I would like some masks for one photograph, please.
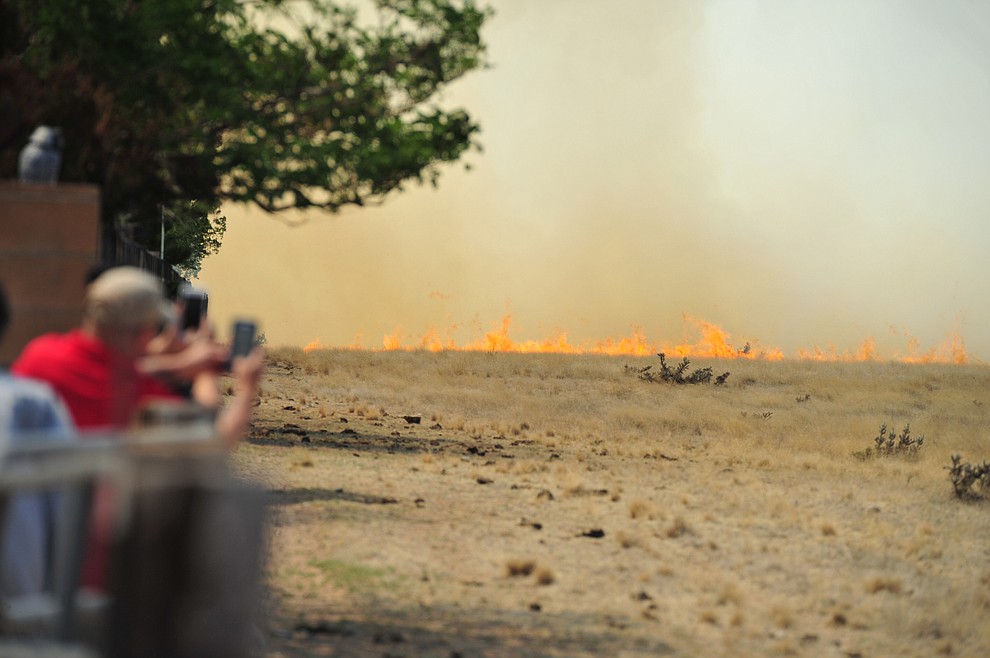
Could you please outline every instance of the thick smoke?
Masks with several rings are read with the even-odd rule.
[[[987,266],[990,154],[989,14],[963,2],[931,3],[656,2],[641,0],[601,3],[501,1],[486,34],[494,67],[461,81],[442,102],[467,106],[482,123],[485,153],[470,155],[473,171],[449,168],[437,189],[410,190],[380,208],[353,210],[291,229],[258,213],[228,207],[229,229],[222,252],[208,261],[201,277],[221,324],[238,312],[259,316],[272,343],[303,345],[318,337],[324,345],[382,346],[382,337],[399,329],[412,340],[434,328],[464,343],[493,328],[510,312],[515,339],[541,339],[560,329],[575,343],[628,334],[635,325],[658,343],[691,338],[684,314],[722,325],[741,343],[755,339],[791,354],[816,345],[856,351],[865,338],[874,338],[882,355],[906,351],[909,334],[926,350],[959,330],[976,356],[990,356]]]

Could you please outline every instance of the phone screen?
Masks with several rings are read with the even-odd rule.
[[[203,294],[186,294],[183,298],[182,329],[198,329],[204,312],[205,300]]]
[[[231,352],[231,358],[238,356],[245,356],[249,354],[254,345],[255,341],[256,325],[252,322],[243,320],[235,322],[233,332],[233,342]]]

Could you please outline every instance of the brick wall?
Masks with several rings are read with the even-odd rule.
[[[0,344],[0,365],[8,365],[31,338],[48,331],[65,331],[79,324],[86,273],[98,260],[100,202],[98,186],[84,184],[28,185],[12,181],[0,181],[0,276],[12,307],[13,320]]]

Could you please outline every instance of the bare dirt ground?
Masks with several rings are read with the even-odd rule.
[[[623,448],[606,432],[571,440],[518,423],[487,429],[388,403],[361,407],[358,394],[347,399],[319,391],[316,375],[291,362],[272,360],[250,437],[234,454],[238,472],[271,490],[265,633],[268,656],[492,657],[637,656],[986,656],[990,648],[990,507],[955,500],[940,462],[864,464],[848,458],[763,449],[747,457],[691,432]],[[807,388],[781,386],[778,397],[793,406]],[[645,385],[631,378],[608,389],[619,396]],[[725,392],[734,405],[755,393],[742,387]]]

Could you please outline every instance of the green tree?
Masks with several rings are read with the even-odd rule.
[[[272,213],[293,209],[319,208],[334,212],[347,204],[376,204],[409,181],[436,184],[443,164],[457,161],[470,149],[478,149],[478,127],[465,110],[442,107],[440,95],[449,83],[487,64],[480,30],[492,11],[469,0],[366,0],[356,8],[327,0],[0,0],[0,177],[15,177],[17,155],[35,125],[61,126],[66,142],[61,180],[97,183],[101,187],[104,224],[127,228],[140,243],[157,250],[162,216],[167,220],[166,260],[192,270],[219,247],[226,221],[218,212],[224,202],[250,202]]]

